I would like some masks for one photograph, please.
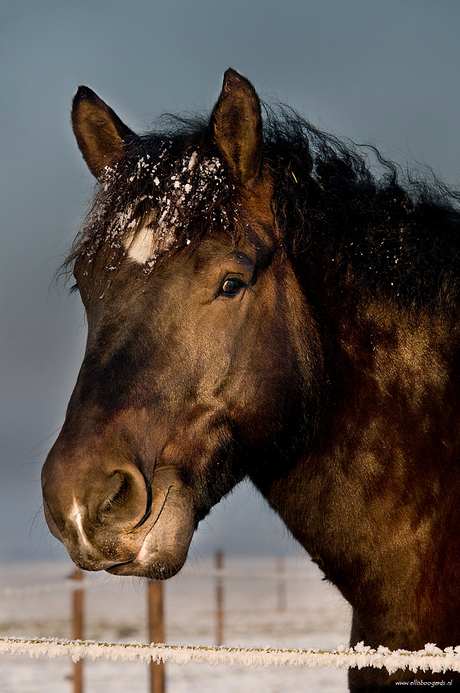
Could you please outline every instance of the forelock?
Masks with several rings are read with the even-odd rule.
[[[212,232],[213,227],[235,236],[239,225],[238,213],[239,207],[235,200],[235,189],[217,153],[208,147],[196,146],[172,139],[149,138],[141,139],[141,146],[137,147],[114,166],[106,168],[85,223],[77,237],[68,260],[69,264],[83,253],[90,258],[103,247],[111,256],[110,267],[114,266],[124,255],[144,266],[144,272],[149,273],[163,255],[197,243],[205,233]]]

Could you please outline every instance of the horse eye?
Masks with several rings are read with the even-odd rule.
[[[236,296],[240,291],[244,284],[240,280],[234,279],[226,279],[223,284],[220,293],[222,295],[232,296]]]

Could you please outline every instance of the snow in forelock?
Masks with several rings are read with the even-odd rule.
[[[134,172],[128,180],[133,182],[147,174],[153,183],[152,192],[137,199],[116,216],[108,231],[108,242],[117,248],[121,238],[128,255],[135,263],[144,265],[148,271],[153,268],[159,256],[178,245],[178,227],[183,221],[183,210],[191,210],[196,206],[197,200],[211,185],[216,189],[210,200],[215,204],[223,179],[220,161],[216,158],[206,159],[197,167],[198,154],[195,150],[190,156],[183,159],[169,177],[169,184],[165,193],[159,197],[155,193],[155,187],[161,186],[157,172],[170,145],[167,143],[154,164],[149,155],[139,158]],[[138,209],[145,200],[150,200],[154,210],[145,224],[139,229]],[[116,170],[107,167],[103,187],[106,192],[110,190]]]
[[[70,656],[75,663],[84,657],[94,660],[101,658],[114,661],[149,663],[162,661],[178,665],[186,665],[192,662],[201,664],[252,667],[277,667],[284,666],[313,668],[334,666],[338,668],[367,667],[385,668],[390,674],[400,669],[407,669],[413,672],[430,670],[434,672],[460,671],[460,647],[441,650],[433,644],[427,644],[423,650],[412,652],[404,650],[391,651],[383,647],[373,650],[361,643],[354,648],[331,651],[321,651],[316,649],[300,650],[279,650],[271,648],[252,649],[198,646],[181,646],[158,644],[151,645],[103,643],[49,639],[30,640],[18,638],[16,639],[0,639],[0,654],[27,654],[31,657],[45,656],[51,658]]]

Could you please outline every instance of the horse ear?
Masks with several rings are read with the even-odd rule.
[[[215,140],[231,171],[236,183],[245,188],[251,189],[260,172],[262,159],[262,148],[263,142],[261,108],[259,99],[252,84],[233,69],[228,69],[225,74],[221,93],[212,113],[211,120]]]
[[[119,159],[124,145],[137,137],[120,119],[113,110],[88,87],[80,86],[73,100],[71,119],[73,130],[80,150],[90,170],[96,178],[100,179],[106,166],[111,166]]]

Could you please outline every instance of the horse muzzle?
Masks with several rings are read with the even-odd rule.
[[[75,564],[85,570],[94,571],[105,570],[117,575],[132,575],[164,580],[179,571],[185,561],[195,526],[193,508],[190,495],[171,467],[156,470],[151,484],[138,467],[131,463],[116,461],[88,465],[77,459],[63,459],[52,450],[42,470],[42,482],[45,518],[52,534],[63,543]]]

